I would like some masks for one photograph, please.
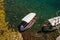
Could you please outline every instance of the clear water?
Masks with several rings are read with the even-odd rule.
[[[37,20],[35,25],[33,26],[37,26],[36,29],[37,31],[38,29],[38,23],[40,25],[44,24],[44,20],[45,22],[46,20],[55,16],[57,16],[56,14],[56,12],[59,16],[60,14],[60,13],[57,13],[60,9],[60,0],[4,0],[4,4],[6,15],[6,21],[10,22],[10,25],[15,25],[16,26],[20,23],[22,18],[30,12],[35,12],[37,15]],[[39,25],[39,27],[40,27],[40,26]]]

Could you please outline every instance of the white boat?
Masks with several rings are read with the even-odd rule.
[[[60,24],[60,16],[57,16],[59,17],[55,17],[47,20],[51,23],[52,26],[56,26]]]
[[[29,28],[34,24],[36,17],[36,13],[30,13],[27,15],[23,18],[22,17],[22,22],[21,23],[18,27],[19,32],[20,31],[23,31]]]

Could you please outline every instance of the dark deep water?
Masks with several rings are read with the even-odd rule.
[[[60,0],[4,0],[4,4],[6,15],[6,21],[10,22],[10,25],[14,25],[17,26],[20,22],[22,18],[30,12],[36,12],[37,16],[37,21],[35,22],[39,24],[43,24],[45,20],[49,19],[47,18],[53,18],[51,17],[57,16],[56,13],[57,12],[60,10]],[[60,15],[59,12],[58,15]],[[37,24],[35,25],[39,26]],[[36,31],[38,29],[37,27]]]

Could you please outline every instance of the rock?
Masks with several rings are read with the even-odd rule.
[[[60,36],[59,35],[56,39],[56,40],[60,40]]]

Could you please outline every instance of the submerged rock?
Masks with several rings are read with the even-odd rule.
[[[5,21],[5,16],[4,5],[1,4],[5,4],[2,2],[5,0],[0,0],[0,40],[23,40],[21,33],[17,32],[13,32],[12,30],[8,30],[8,22]]]

